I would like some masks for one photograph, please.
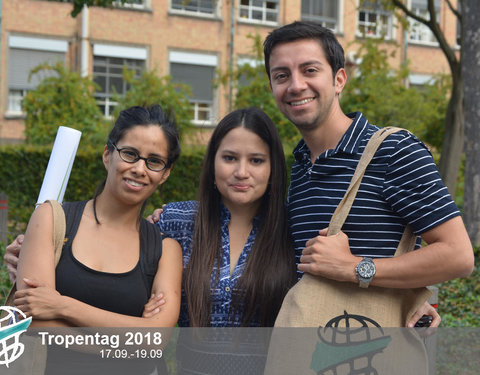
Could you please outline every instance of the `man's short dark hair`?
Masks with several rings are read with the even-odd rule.
[[[305,22],[295,21],[272,31],[266,38],[264,42],[264,52],[265,66],[267,74],[270,80],[270,56],[275,46],[281,43],[290,42],[305,39],[310,39],[317,40],[323,49],[327,60],[331,66],[334,76],[339,69],[344,68],[344,51],[342,47],[331,30],[313,22]]]

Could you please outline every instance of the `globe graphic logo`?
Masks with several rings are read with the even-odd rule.
[[[317,333],[320,340],[317,345],[312,357],[311,369],[315,371],[318,375],[323,374],[334,374],[345,373],[359,375],[378,375],[377,371],[372,365],[373,357],[384,350],[392,340],[391,336],[385,334],[382,328],[372,319],[359,315],[349,314],[345,310],[343,314],[332,319],[323,327],[319,327]],[[341,365],[343,370],[339,370]]]
[[[0,323],[0,366],[5,365],[6,367],[22,355],[25,349],[24,344],[20,342],[20,335],[26,331],[32,320],[31,316],[28,319],[23,312],[17,308],[9,306],[1,306],[0,309],[1,314]]]

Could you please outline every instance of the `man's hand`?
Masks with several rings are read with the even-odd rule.
[[[305,272],[315,275],[339,281],[357,282],[357,278],[355,274],[355,267],[361,259],[351,254],[349,246],[348,238],[345,233],[341,232],[335,235],[327,236],[327,228],[319,230],[319,236],[313,238],[307,242],[300,258],[299,270]]]
[[[20,234],[12,243],[7,246],[4,257],[4,261],[6,262],[7,268],[9,274],[10,280],[12,284],[16,281],[17,269],[18,262],[20,250],[24,239],[24,235]]]
[[[152,215],[147,216],[146,220],[153,224],[154,224],[160,220],[160,217],[163,212],[163,209],[165,205],[164,203],[162,206],[162,208],[155,209]]]
[[[411,328],[415,327],[415,324],[425,315],[432,316],[432,321],[429,327],[434,328],[439,326],[441,321],[441,317],[440,316],[434,307],[433,307],[427,302],[424,303],[424,304],[420,306],[418,310],[416,311],[407,324],[407,327]]]

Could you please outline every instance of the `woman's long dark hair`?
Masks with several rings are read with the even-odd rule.
[[[284,152],[278,132],[272,121],[262,110],[253,107],[234,111],[222,119],[215,129],[210,140],[204,160],[199,191],[199,208],[196,216],[191,258],[184,271],[184,287],[191,326],[210,326],[211,296],[211,279],[214,263],[220,264],[222,256],[221,229],[221,196],[214,185],[215,177],[215,156],[221,142],[227,133],[236,127],[243,127],[255,133],[269,146],[271,170],[268,188],[262,199],[258,214],[259,218],[258,231],[244,270],[235,288],[231,314],[240,312],[242,317],[242,326],[249,326],[253,318],[257,315],[262,326],[273,326],[275,320],[286,292],[296,280],[295,261],[293,246],[289,233],[285,203],[285,197],[287,185],[287,176]],[[218,283],[218,271],[216,277]]]
[[[167,113],[162,109],[160,105],[154,105],[150,107],[134,106],[121,111],[108,137],[107,148],[110,153],[114,151],[113,144],[117,144],[124,136],[127,131],[137,126],[142,126],[157,125],[162,129],[168,144],[168,159],[166,168],[170,168],[178,158],[180,153],[180,148],[179,135],[174,114]],[[96,203],[98,195],[103,191],[106,183],[106,178],[97,188],[93,200],[93,209],[96,222],[100,225],[96,210]],[[142,217],[147,201],[145,201],[142,206],[139,213],[139,218]]]

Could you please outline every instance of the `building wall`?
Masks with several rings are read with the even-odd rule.
[[[93,62],[92,47],[97,43],[113,45],[147,48],[146,66],[150,69],[156,68],[159,75],[169,74],[169,52],[180,51],[209,54],[218,57],[218,66],[223,72],[229,68],[231,57],[230,47],[231,33],[231,1],[221,0],[219,17],[204,17],[181,15],[170,10],[170,0],[149,0],[151,7],[145,10],[129,9],[109,9],[94,7],[88,9],[89,72],[91,76]],[[8,97],[9,35],[37,36],[64,40],[68,42],[68,50],[65,63],[73,69],[80,70],[80,50],[82,14],[78,15],[75,19],[70,16],[72,5],[68,3],[34,0],[2,0],[1,66],[0,99],[0,143],[13,142],[23,139],[23,122],[21,117],[9,117],[6,110]],[[407,55],[412,73],[423,75],[449,72],[447,61],[438,47],[408,43]],[[339,0],[340,6],[341,28],[337,33],[338,38],[344,47],[347,57],[357,50],[359,37],[356,36],[358,0]],[[252,42],[247,35],[259,33],[263,39],[275,26],[248,23],[238,18],[239,1],[237,0],[233,33],[234,43],[234,56],[246,56],[250,54]],[[301,19],[301,0],[279,0],[279,25]],[[455,45],[456,27],[456,19],[448,9],[446,3],[442,2],[440,23],[451,45]],[[401,46],[390,62],[397,67],[404,61],[404,34],[397,22],[395,37],[384,45],[391,51]],[[228,88],[220,87],[215,91],[214,122],[228,112],[229,104],[227,97]]]

